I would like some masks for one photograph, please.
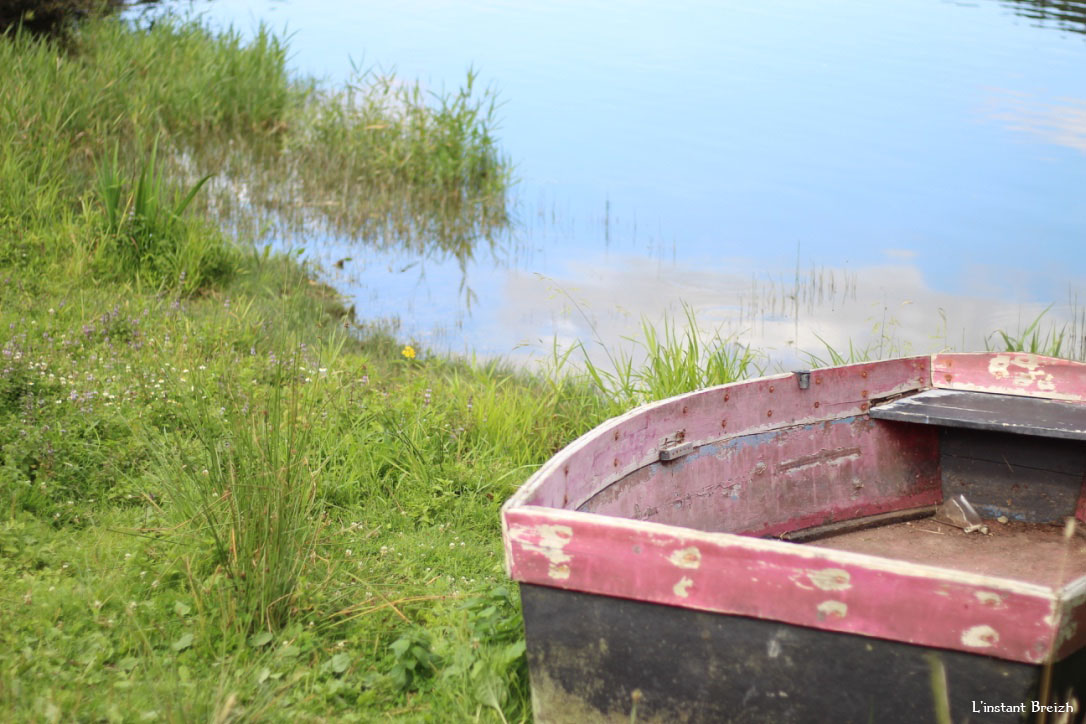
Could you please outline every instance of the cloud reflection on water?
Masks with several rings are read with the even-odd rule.
[[[774,281],[751,276],[749,269],[709,270],[659,264],[639,257],[612,258],[572,264],[564,275],[549,277],[517,271],[507,271],[495,322],[506,338],[513,337],[527,342],[517,357],[545,356],[555,339],[562,348],[580,341],[599,352],[595,341],[612,350],[622,347],[635,354],[642,318],[660,328],[665,316],[681,323],[683,303],[692,306],[704,331],[736,336],[739,342],[769,352],[772,363],[786,368],[807,361],[805,351],[827,359],[826,343],[837,350],[868,348],[881,356],[931,352],[948,348],[964,351],[984,350],[987,338],[1000,328],[1017,334],[1046,309],[1044,304],[1006,301],[1007,297],[953,294],[932,290],[916,265],[896,262],[853,270],[827,269],[801,273],[797,305],[795,278]],[[1051,308],[1044,321],[1057,326],[1071,323],[1073,311],[1070,304]],[[827,279],[836,279],[836,291],[829,292]]]
[[[993,89],[987,101],[985,112],[992,119],[1002,122],[1008,130],[1027,133],[1044,142],[1086,152],[1086,100],[1067,98],[1050,101],[1041,100],[1030,94],[1006,89]]]

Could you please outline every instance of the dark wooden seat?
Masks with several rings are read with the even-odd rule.
[[[1086,426],[1086,404],[984,392],[932,389],[875,406],[869,412],[873,419],[938,426],[943,497],[963,494],[986,520],[1004,516],[1014,521],[1037,523],[1061,522],[1066,516],[1086,514]]]
[[[869,414],[873,418],[963,428],[1086,441],[1086,404],[1000,394],[954,390],[933,389],[872,407]]]

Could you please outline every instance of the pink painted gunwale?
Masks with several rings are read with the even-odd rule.
[[[1044,586],[907,563],[874,556],[722,533],[709,533],[638,521],[617,525],[614,518],[573,511],[526,507],[509,511],[504,524],[513,578],[519,581],[713,612],[756,617],[833,631],[852,633],[1035,663],[1042,662],[1051,650],[1060,608],[1060,597]]]
[[[1054,659],[1058,660],[1079,650],[1086,646],[1086,578],[1080,578],[1070,583],[1060,592],[1061,604],[1061,622],[1054,645],[1056,652]]]
[[[937,388],[1014,395],[1086,403],[1086,364],[1025,353],[951,353],[933,355],[931,367],[932,385]]]
[[[696,446],[768,430],[864,414],[873,400],[937,386],[1086,401],[1086,366],[1029,355],[1004,355],[991,373],[994,353],[919,357],[811,371],[811,389],[800,391],[789,374],[707,389],[648,405],[601,425],[551,458],[502,508],[507,570],[514,580],[728,614],[735,614],[1036,663],[1081,648],[1086,634],[1086,577],[1059,591],[1043,586],[855,553],[580,512],[574,509],[611,483],[657,459],[659,442],[680,432]],[[1029,385],[1000,374],[1003,364],[1033,372]]]
[[[573,510],[611,483],[657,460],[659,443],[682,432],[684,441],[698,446],[791,425],[812,424],[866,413],[874,400],[930,388],[930,357],[924,356],[811,371],[809,390],[800,390],[792,373],[709,388],[645,405],[606,422],[574,441],[547,462],[508,500],[506,506],[528,504]]]

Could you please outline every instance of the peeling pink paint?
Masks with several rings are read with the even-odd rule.
[[[1055,651],[1053,659],[1058,660],[1081,649],[1086,646],[1086,579],[1080,579],[1066,588],[1061,600],[1057,630],[1055,637],[1054,647]]]
[[[707,443],[796,424],[813,423],[858,415],[867,411],[872,400],[930,387],[930,356],[811,371],[809,389],[800,389],[791,373],[710,388],[638,408],[587,433],[553,458],[542,471],[550,484],[534,489],[526,503],[548,507],[577,508],[606,485],[659,459],[659,444],[681,432],[684,440],[698,447]],[[770,408],[774,416],[765,416]]]
[[[569,563],[573,558],[564,550],[572,538],[573,532],[571,526],[540,524],[533,527],[511,526],[508,530],[509,538],[523,551],[541,556],[548,564],[547,577],[554,580],[563,580],[569,578],[570,572]]]
[[[1045,619],[1051,615],[1056,595],[1041,586],[961,574],[925,566],[903,565],[870,556],[727,534],[700,533],[647,523],[637,523],[585,513],[526,507],[507,511],[510,522],[527,529],[549,521],[561,521],[575,531],[566,547],[572,558],[568,578],[556,582],[550,575],[550,561],[531,550],[513,546],[513,575],[516,580],[588,592],[730,614],[743,615],[958,650],[975,650],[972,637],[963,643],[963,633],[982,624],[1000,633],[985,649],[985,653],[1019,661],[1042,662],[1055,634],[1055,626]],[[675,568],[666,553],[694,544],[702,554],[700,568],[683,574],[691,583],[676,591]],[[827,616],[818,612],[829,591],[847,609],[847,616]],[[978,591],[997,592],[1004,604],[1000,607],[985,605],[976,595]],[[663,545],[639,545],[649,535]]]
[[[702,447],[696,453],[674,462],[648,465],[604,488],[580,507],[584,511],[712,531],[773,535],[804,527],[907,508],[938,504],[941,499],[936,428],[928,426],[876,424],[864,417],[854,417],[744,436]]]
[[[933,387],[1016,395],[1070,401],[1086,401],[1086,365],[1066,360],[1024,353],[958,353],[933,355],[931,377]]]
[[[503,508],[507,569],[515,580],[586,592],[776,621],[1036,663],[1086,647],[1086,575],[1059,587],[806,544],[760,539],[823,524],[938,504],[942,499],[938,426],[868,419],[867,409],[880,400],[937,387],[1086,402],[1086,365],[1021,354],[947,354],[811,371],[809,387],[801,390],[791,374],[708,389],[645,406],[598,427],[553,457]],[[661,460],[660,447],[678,441],[692,449],[674,460]],[[1074,512],[1086,522],[1086,480]]]

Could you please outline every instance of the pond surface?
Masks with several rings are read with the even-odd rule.
[[[647,320],[690,304],[704,326],[735,334],[787,364],[798,349],[825,354],[822,339],[839,349],[880,343],[899,352],[983,348],[985,335],[998,328],[1019,331],[1051,304],[1046,321],[1064,325],[1081,342],[1086,283],[1086,3],[911,0],[875,4],[865,0],[654,3],[538,0],[380,3],[215,0],[193,6],[213,23],[249,32],[261,21],[291,34],[292,68],[340,84],[355,64],[384,66],[431,89],[456,89],[471,66],[501,94],[501,145],[516,163],[516,224],[496,250],[479,251],[463,272],[457,260],[364,246],[318,235],[282,241],[324,261],[334,284],[356,298],[360,316],[398,318],[401,336],[440,351],[524,358],[577,339],[615,344]],[[349,257],[341,272],[331,262]]]

